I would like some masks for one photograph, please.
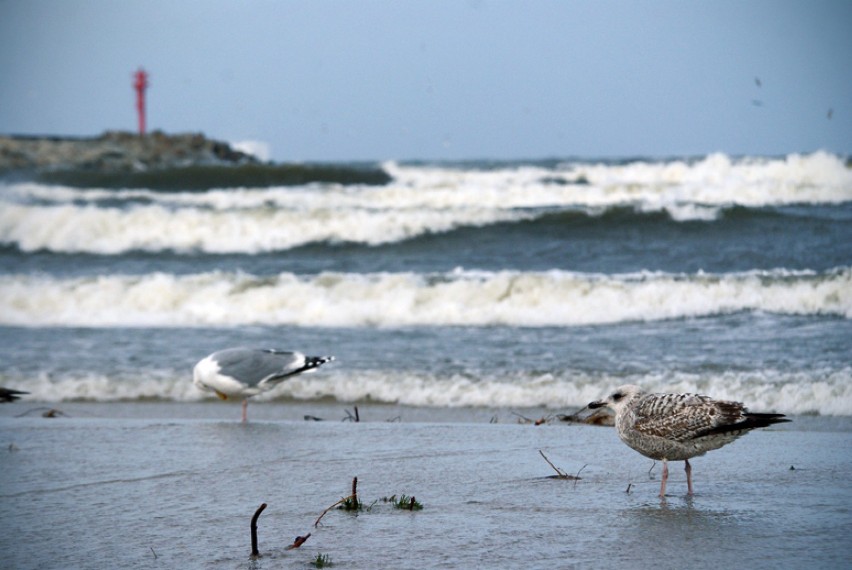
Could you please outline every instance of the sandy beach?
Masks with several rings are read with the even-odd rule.
[[[44,419],[39,403],[18,403],[0,408],[0,521],[0,566],[7,568],[307,568],[320,553],[339,568],[586,568],[599,567],[714,568],[744,561],[757,568],[840,568],[852,557],[848,537],[852,527],[852,421],[844,417],[796,417],[792,423],[757,432],[693,462],[696,496],[687,498],[682,464],[673,464],[667,500],[656,498],[660,467],[623,446],[611,428],[551,422],[536,426],[519,420],[553,414],[543,409],[427,408],[384,405],[359,405],[359,423],[344,421],[355,409],[335,402],[253,403],[248,425],[239,424],[238,406],[218,403],[67,403],[56,406],[65,415]],[[324,510],[349,493],[355,476],[364,510],[355,514],[332,509],[313,527]],[[250,518],[261,503],[269,505],[258,521],[260,559],[250,560]],[[381,499],[402,494],[416,497],[424,509],[413,512],[399,510]],[[558,479],[539,451],[565,472],[581,479]],[[299,549],[286,550],[295,537],[312,534]],[[305,421],[305,416],[321,417],[326,421]]]

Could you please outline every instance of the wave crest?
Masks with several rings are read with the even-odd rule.
[[[469,272],[461,270],[437,274],[395,273],[356,274],[332,273],[301,277],[287,272],[270,278],[240,273],[213,272],[183,276],[161,273],[60,279],[46,276],[8,275],[0,277],[0,324],[26,326],[236,326],[253,324],[342,327],[383,326],[566,326],[688,318],[747,311],[800,315],[833,315],[852,319],[852,267],[823,272],[776,270],[714,275],[701,273],[686,275],[648,272],[613,276],[556,271],[542,272]]]
[[[638,384],[650,391],[699,392],[720,398],[747,402],[753,411],[774,411],[790,414],[852,415],[852,368],[821,370],[803,372],[788,372],[777,370],[715,372],[709,373],[677,371],[616,376],[571,370],[556,372],[517,372],[499,377],[472,373],[451,375],[399,370],[371,370],[350,372],[330,371],[321,377],[300,376],[284,383],[274,390],[255,397],[257,401],[334,399],[341,402],[378,402],[424,407],[544,407],[555,410],[583,407],[617,385],[628,383]],[[57,374],[41,373],[34,377],[4,374],[2,381],[30,392],[29,399],[43,402],[88,401],[103,402],[149,400],[178,401],[199,401],[213,397],[196,389],[186,375],[170,371],[145,370],[144,374],[109,377],[102,374],[81,372]]]
[[[48,186],[31,182],[0,185],[0,242],[28,252],[41,250],[66,253],[118,254],[130,251],[163,251],[221,253],[255,253],[286,250],[313,243],[347,242],[373,245],[398,242],[433,233],[535,219],[556,213],[576,213],[591,217],[626,208],[640,215],[664,211],[674,222],[715,221],[728,209],[776,207],[792,204],[834,204],[852,201],[852,171],[836,156],[818,153],[807,156],[792,155],[783,160],[753,159],[734,161],[723,155],[713,155],[695,163],[677,161],[660,163],[599,164],[575,163],[547,167],[528,165],[488,169],[384,165],[393,178],[381,185],[324,183],[256,188],[240,186],[240,179],[227,180],[232,187],[164,192],[155,188],[117,189]]]

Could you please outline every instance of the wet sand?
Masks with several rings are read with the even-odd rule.
[[[687,498],[682,464],[673,464],[667,500],[657,498],[660,467],[622,445],[612,428],[554,423],[537,426],[518,422],[518,414],[535,419],[554,412],[543,410],[439,409],[359,404],[360,423],[341,421],[354,407],[334,402],[254,403],[249,406],[249,425],[239,424],[239,406],[217,403],[66,403],[58,406],[67,416],[44,419],[31,401],[0,407],[0,568],[307,568],[318,553],[328,556],[337,568],[599,568],[716,568],[726,566],[840,568],[852,557],[852,421],[848,418],[797,417],[793,423],[752,433],[731,445],[693,461],[696,496]],[[314,522],[325,509],[349,493],[355,475],[364,510],[356,514],[331,509],[315,529]],[[399,494],[414,495],[424,508],[416,512],[399,511],[380,499]],[[250,560],[250,518],[264,501],[268,506],[258,520],[260,559]],[[580,475],[580,480],[557,479],[539,451],[567,473]],[[296,536],[312,535],[300,549],[286,550]],[[307,414],[327,421],[304,421]]]

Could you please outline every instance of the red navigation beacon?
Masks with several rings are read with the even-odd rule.
[[[145,104],[145,91],[148,86],[148,73],[141,67],[134,74],[134,86],[137,95],[136,102],[138,117],[139,132],[140,136],[145,135],[146,129]]]

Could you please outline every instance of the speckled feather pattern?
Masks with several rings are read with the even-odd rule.
[[[635,450],[651,459],[675,461],[699,456],[732,442],[752,429],[788,420],[777,414],[752,414],[739,402],[716,400],[706,396],[694,394],[646,394],[635,386],[623,386],[599,404],[611,407],[616,413],[615,426],[622,441]]]
[[[741,430],[714,435],[712,429],[725,425],[732,425],[744,420],[744,406],[735,402],[716,401],[704,396],[692,394],[648,394],[635,398],[633,403],[625,407],[624,412],[617,416],[616,427],[620,438],[633,449],[653,459],[682,460],[702,455],[708,451],[719,448],[733,441],[745,432]]]

